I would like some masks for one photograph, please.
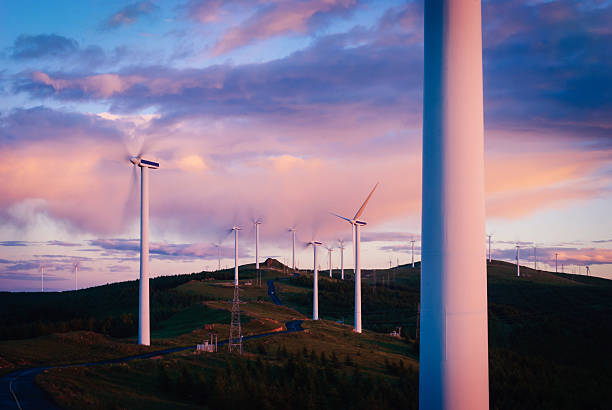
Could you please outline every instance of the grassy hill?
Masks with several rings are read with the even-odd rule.
[[[354,290],[350,271],[345,271],[346,280],[331,279],[321,272],[319,287],[319,311],[323,322],[305,321],[306,332],[271,337],[246,343],[246,354],[241,358],[219,354],[195,355],[188,351],[163,358],[89,368],[55,369],[40,375],[38,380],[62,406],[76,408],[83,402],[102,408],[120,394],[135,408],[241,407],[247,404],[264,408],[286,408],[288,399],[295,408],[328,408],[345,402],[356,408],[416,407],[418,384],[418,343],[416,339],[420,270],[419,263],[414,269],[407,265],[385,270],[363,271],[363,324],[366,331],[361,337],[351,332]],[[607,347],[612,337],[612,281],[590,277],[537,271],[522,266],[520,279],[515,276],[516,265],[494,260],[488,267],[489,331],[491,408],[606,408],[612,401],[612,350]],[[1,293],[0,308],[12,314],[0,319],[0,366],[6,372],[19,367],[115,357],[146,349],[135,345],[138,295],[136,282],[126,282],[78,291],[42,294]],[[152,331],[154,348],[193,344],[205,338],[212,328],[224,340],[229,334],[233,270],[158,278],[151,280]],[[241,290],[244,333],[253,334],[280,329],[287,320],[311,317],[312,275],[305,271],[294,277],[277,261],[269,261],[263,269],[263,287],[245,284]],[[264,281],[275,278],[276,291],[285,306],[270,304]],[[254,267],[248,264],[239,271],[246,282],[255,277]],[[401,326],[403,339],[389,337],[386,333]],[[105,388],[87,389],[96,379]],[[232,380],[245,388],[236,392]],[[299,376],[304,384],[290,383]],[[364,399],[352,402],[355,395]]]

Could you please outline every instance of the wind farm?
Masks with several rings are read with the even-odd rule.
[[[0,7],[7,16],[0,47],[0,285],[0,408],[271,409],[382,409],[463,410],[535,408],[604,409],[612,402],[612,238],[612,176],[610,138],[612,108],[605,97],[612,82],[610,56],[612,5],[607,2],[535,1],[269,1],[261,2],[187,0],[78,3],[61,0],[32,6],[9,0]]]

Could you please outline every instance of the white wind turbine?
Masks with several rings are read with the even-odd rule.
[[[238,266],[238,231],[242,229],[236,225],[231,228],[232,229],[230,230],[234,232],[235,240],[235,271],[234,286],[238,286],[239,281]]]
[[[318,241],[312,240],[307,244],[313,246],[313,253],[314,257],[313,266],[313,320],[319,320],[318,311],[318,278],[317,255],[317,247],[323,244]]]
[[[78,290],[78,275],[79,261],[75,261],[73,264],[74,277],[75,281],[75,291]]]
[[[253,222],[255,229],[255,267],[258,272],[259,270],[259,228],[262,223],[262,221],[258,219]]]
[[[44,292],[44,268],[45,268],[44,264],[41,263],[39,266],[39,267],[41,274],[41,292]]]
[[[413,269],[415,267],[414,254],[414,247],[415,239],[411,240],[411,249],[412,259],[412,263],[411,265]]]
[[[517,244],[516,247],[516,257],[517,273],[517,277],[520,277],[520,245]]]
[[[159,163],[144,159],[139,155],[128,158],[135,167],[138,166],[141,170],[141,206],[140,241],[140,276],[139,323],[138,344],[150,346],[150,316],[149,293],[149,242],[148,235],[149,231],[148,227],[149,217],[149,169],[159,169]]]
[[[295,250],[296,232],[296,231],[295,227],[292,227],[287,230],[292,233],[292,268],[294,272],[296,268]]]
[[[337,242],[339,242],[339,246],[341,258],[341,280],[344,280],[344,272],[343,255],[345,247],[344,246],[344,240],[341,239]]]
[[[329,257],[329,275],[331,279],[332,277],[332,253],[333,249],[334,248],[325,246],[325,247],[328,251]]]
[[[332,214],[339,218],[344,219],[352,225],[353,229],[354,261],[355,260],[354,268],[355,276],[355,321],[354,330],[357,334],[362,332],[361,307],[361,282],[360,259],[360,234],[359,227],[368,224],[365,222],[357,219],[363,214],[365,207],[379,184],[377,182],[353,218],[347,218],[336,214]]]

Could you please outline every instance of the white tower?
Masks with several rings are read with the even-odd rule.
[[[262,221],[258,220],[254,222],[255,230],[255,240],[256,244],[255,249],[255,257],[256,261],[255,262],[255,266],[256,270],[259,270],[259,225],[260,227]]]
[[[431,0],[425,2],[424,75],[422,218],[419,402],[420,409],[459,409],[480,410],[489,408],[486,256],[482,241],[485,236],[483,103],[481,2],[473,0]]]
[[[78,262],[74,262],[73,265],[74,270],[75,286],[75,291],[78,290]]]
[[[292,266],[294,272],[296,268],[295,249],[295,235],[296,229],[292,227],[293,228],[289,228],[289,232],[293,233],[292,234]]]
[[[313,253],[314,257],[313,266],[313,320],[319,320],[318,311],[318,278],[317,255],[317,246],[322,245],[322,243],[314,240],[308,243],[313,246]]]
[[[517,273],[517,277],[520,277],[520,245],[516,245],[516,257]]]
[[[492,260],[491,253],[491,239],[492,235],[488,235],[488,261],[490,264]]]
[[[355,307],[354,330],[357,334],[362,332],[361,298],[361,281],[360,258],[360,226],[366,225],[367,223],[358,219],[363,213],[368,202],[378,185],[377,182],[366,199],[355,215],[352,219],[335,214],[334,215],[349,222],[353,228],[354,259],[355,291]]]
[[[412,262],[412,268],[416,267],[415,266],[414,255],[414,246],[415,240],[411,240],[411,246]]]
[[[342,240],[339,241],[339,246],[341,257],[341,280],[344,280],[344,270],[343,259],[344,245],[344,241]]]
[[[44,265],[42,264],[40,265],[41,277],[41,292],[44,292]]]
[[[555,272],[558,273],[558,253],[555,253]]]
[[[538,271],[537,270],[537,247],[538,246],[534,245],[534,270]]]
[[[130,157],[130,162],[141,169],[141,215],[140,238],[140,284],[139,325],[138,344],[150,346],[150,314],[149,291],[149,242],[148,237],[149,231],[148,227],[149,215],[149,169],[159,169],[159,163],[143,159],[139,157]]]
[[[332,254],[333,248],[329,247],[327,247],[328,252],[329,256],[329,277],[332,278]]]
[[[235,236],[235,271],[234,286],[238,286],[239,281],[238,266],[238,231],[242,229],[238,226],[234,226],[230,229],[234,232]]]

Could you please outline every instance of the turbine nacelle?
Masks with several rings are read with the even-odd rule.
[[[157,169],[159,168],[159,163],[144,159],[138,156],[134,156],[129,158],[130,162],[135,165],[148,168]]]
[[[316,247],[317,246],[322,245],[322,242],[316,241],[311,241],[307,243],[309,244],[307,245],[311,245]]]
[[[230,229],[233,231],[238,231],[242,229],[243,228],[241,228],[238,226],[234,226]]]

